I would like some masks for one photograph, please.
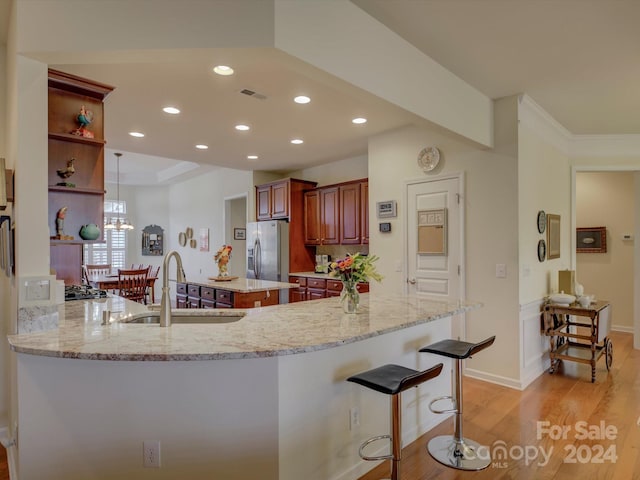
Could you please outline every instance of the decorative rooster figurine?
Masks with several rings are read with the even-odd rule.
[[[76,158],[72,157],[67,161],[67,165],[65,168],[57,169],[57,173],[62,179],[66,179],[72,176],[75,172],[74,163]],[[67,182],[62,182],[57,185],[64,186],[75,187],[75,184]]]
[[[85,137],[86,138],[94,138],[94,133],[90,131],[86,128],[91,124],[93,117],[93,113],[86,109],[85,105],[82,105],[79,113],[76,118],[76,119],[80,127],[71,132],[72,134]]]

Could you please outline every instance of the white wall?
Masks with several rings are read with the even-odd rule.
[[[356,179],[367,178],[368,174],[368,155],[353,157],[337,161],[331,163],[289,172],[288,176],[299,179],[317,182],[319,188],[320,187]]]
[[[181,255],[187,278],[191,275],[198,275],[217,276],[217,267],[213,258],[219,247],[225,243],[224,221],[225,197],[232,197],[244,194],[250,194],[253,190],[253,172],[220,168],[210,173],[171,186],[169,192],[169,216],[170,220],[168,241],[166,251],[177,250]],[[200,252],[199,248],[181,247],[178,243],[178,233],[185,230],[190,226],[196,233],[201,228],[209,228],[210,240],[210,252]],[[244,252],[235,252],[230,263],[233,269],[234,257],[238,255],[244,257]],[[170,272],[175,272],[175,268],[172,264]],[[174,278],[175,273],[171,273],[169,278]]]
[[[369,251],[381,257],[378,266],[385,278],[380,285],[374,283],[371,290],[403,291],[405,280],[403,272],[396,272],[395,265],[405,259],[403,230],[405,221],[406,209],[403,192],[406,180],[426,177],[416,162],[418,154],[425,146],[436,145],[442,152],[442,164],[430,176],[447,173],[465,172],[466,190],[463,194],[466,213],[466,237],[467,261],[465,265],[467,298],[484,302],[484,307],[467,315],[467,339],[475,341],[497,334],[494,346],[468,362],[468,369],[485,372],[486,376],[505,384],[517,385],[520,373],[518,368],[517,247],[517,160],[512,151],[481,150],[454,136],[415,127],[408,127],[373,137],[369,143],[369,188],[371,205],[383,200],[397,200],[398,217],[392,219],[392,232],[384,235],[377,231],[375,211],[370,210],[371,236]],[[499,279],[494,276],[496,263],[507,264],[507,279]],[[515,124],[516,109],[513,105],[502,122]],[[511,142],[515,145],[515,135],[512,131]]]
[[[0,369],[0,426],[8,426],[9,391],[8,387],[11,374],[9,368],[10,362],[9,349],[6,341],[2,341],[9,332],[12,316],[12,302],[11,297],[12,293],[11,280],[2,273],[0,273],[0,363],[2,366]],[[7,158],[7,154],[8,150],[6,142],[7,125],[8,121],[7,96],[8,85],[6,75],[0,75],[0,158]],[[0,72],[7,72],[7,64],[6,45],[4,39],[0,39]],[[9,215],[12,207],[8,207],[8,210],[0,211],[0,215]],[[12,161],[11,164],[7,164],[7,168],[13,168]]]

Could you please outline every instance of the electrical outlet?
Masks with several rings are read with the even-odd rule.
[[[353,407],[350,409],[350,413],[349,426],[350,430],[354,430],[355,428],[360,426],[360,417],[359,408],[357,407]]]
[[[160,440],[155,440],[151,441],[143,441],[143,466],[146,467],[158,468],[161,466],[160,457]]]

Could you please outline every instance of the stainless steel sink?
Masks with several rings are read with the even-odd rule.
[[[206,310],[199,310],[177,311],[173,310],[171,317],[171,324],[213,324],[232,323],[240,320],[245,316],[245,312],[230,312],[226,311],[222,312]],[[121,319],[120,321],[124,323],[147,324],[159,324],[160,320],[160,312],[146,312],[146,313],[134,315],[134,316]]]

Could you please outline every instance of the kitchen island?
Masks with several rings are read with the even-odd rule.
[[[237,322],[209,325],[173,325],[167,328],[117,321],[144,311],[146,307],[118,298],[66,303],[57,330],[8,337],[12,350],[17,353],[17,376],[19,411],[19,464],[21,480],[40,479],[211,479],[352,479],[374,466],[360,461],[357,452],[359,443],[369,435],[388,432],[388,400],[344,381],[348,376],[380,364],[392,362],[423,370],[442,360],[416,351],[422,346],[451,336],[451,318],[479,306],[475,303],[449,303],[408,296],[362,295],[361,311],[356,315],[343,314],[338,298],[243,310],[225,310],[229,314],[246,314]],[[405,442],[414,439],[444,419],[428,413],[427,404],[433,398],[449,391],[450,375],[446,373],[405,395]],[[161,442],[161,469],[142,467],[142,442],[155,439]],[[361,425],[349,429],[349,411],[354,408],[360,411]],[[102,310],[111,310],[111,323],[102,326]]]

